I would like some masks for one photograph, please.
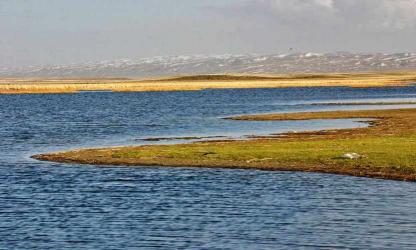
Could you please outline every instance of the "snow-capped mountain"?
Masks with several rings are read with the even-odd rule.
[[[416,70],[416,53],[397,53],[393,54],[373,53],[354,53],[339,52],[326,54],[310,53],[283,54],[267,55],[230,55],[208,56],[197,55],[193,56],[173,56],[146,58],[137,60],[126,59],[66,65],[44,66],[33,66],[21,68],[0,68],[0,77],[122,77],[139,78],[181,75],[237,73],[267,74],[321,72],[349,72],[382,71]]]

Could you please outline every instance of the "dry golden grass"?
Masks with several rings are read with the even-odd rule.
[[[278,88],[301,87],[332,87],[336,86],[357,87],[371,87],[404,86],[411,84],[416,83],[416,72],[403,72],[399,73],[372,73],[350,74],[303,74],[281,75],[202,75],[150,80],[108,79],[0,79],[0,94],[18,94],[41,93],[74,93],[82,91],[103,91],[126,92],[159,91],[193,91],[207,89],[251,88]]]

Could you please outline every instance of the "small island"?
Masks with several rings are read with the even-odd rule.
[[[35,155],[31,157],[43,161],[99,165],[138,166],[200,167],[217,168],[233,168],[290,171],[301,171],[337,174],[397,180],[408,181],[416,181],[416,109],[395,109],[387,110],[337,111],[292,113],[261,115],[252,115],[226,118],[235,120],[254,121],[302,120],[321,119],[337,119],[360,118],[369,119],[369,126],[364,128],[346,129],[290,133],[274,135],[247,140],[229,141],[225,140],[209,141],[172,145],[153,145],[73,150],[75,151]]]

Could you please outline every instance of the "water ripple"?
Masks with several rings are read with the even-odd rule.
[[[0,207],[0,249],[160,249],[412,249],[416,249],[416,186],[411,183],[322,174],[244,170],[141,167],[133,168],[70,165],[35,161],[27,157],[32,154],[80,147],[121,145],[135,142],[133,138],[225,135],[238,136],[256,133],[320,128],[352,125],[345,121],[334,122],[320,121],[313,123],[280,122],[258,123],[227,121],[218,118],[236,114],[301,111],[312,111],[320,108],[306,104],[317,102],[367,99],[378,100],[416,96],[416,87],[400,88],[355,89],[345,88],[309,88],[268,90],[263,89],[243,90],[210,90],[197,92],[145,93],[91,93],[80,95],[12,95],[0,96]],[[325,106],[325,110],[340,108]]]

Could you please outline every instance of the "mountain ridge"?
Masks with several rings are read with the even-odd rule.
[[[32,66],[17,68],[0,68],[0,77],[117,77],[140,78],[165,77],[175,75],[225,74],[274,74],[297,73],[320,73],[337,72],[341,73],[354,72],[385,71],[401,71],[416,70],[416,53],[351,53],[347,52],[319,53],[308,52],[304,53],[260,55],[253,54],[237,55],[228,54],[207,56],[203,55],[179,56],[162,56],[138,59],[139,60],[124,59],[63,65],[39,66]]]

